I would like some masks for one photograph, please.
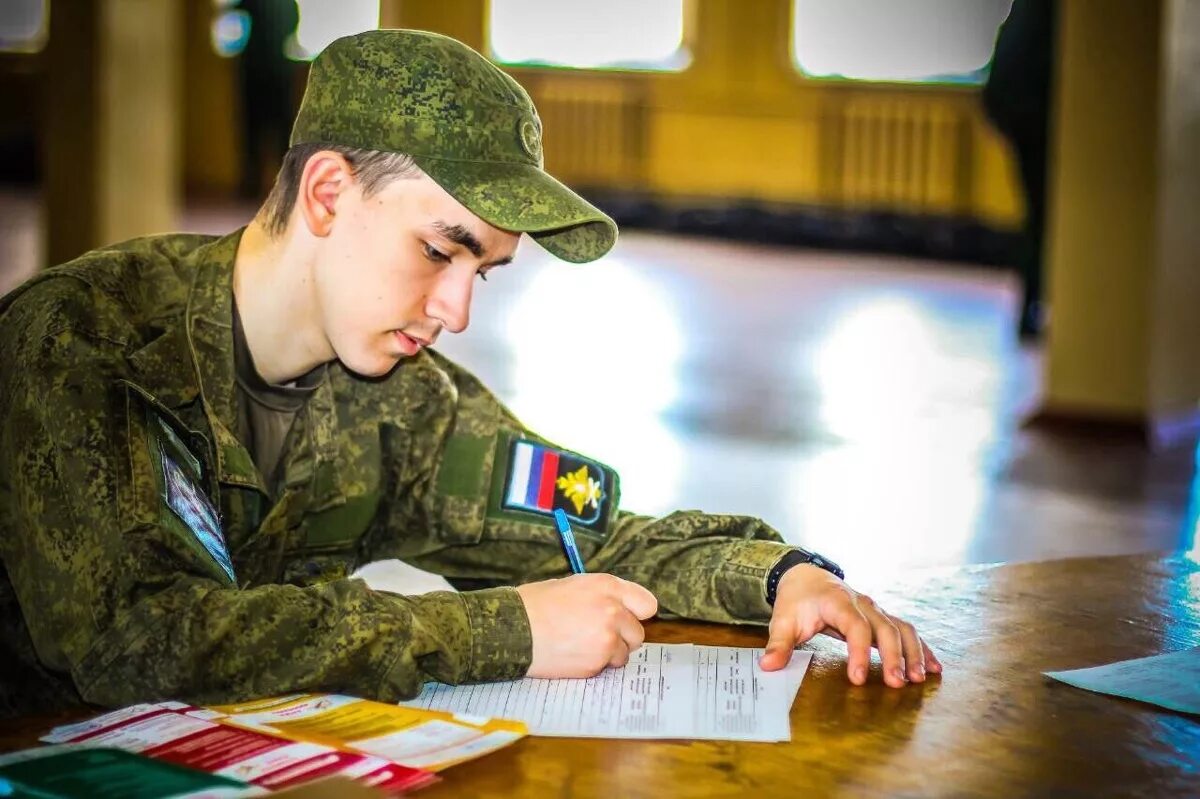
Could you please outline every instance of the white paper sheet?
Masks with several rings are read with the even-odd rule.
[[[351,575],[364,580],[371,589],[386,591],[403,595],[416,595],[439,591],[455,591],[454,587],[444,578],[439,575],[425,571],[399,560],[391,559],[372,562],[364,565]]]
[[[1185,650],[1088,668],[1064,671],[1044,672],[1047,676],[1084,689],[1154,704],[1180,712],[1200,715],[1200,646]]]
[[[708,739],[754,741],[790,741],[789,711],[813,653],[797,650],[785,670],[764,673],[757,665],[762,649],[692,645],[646,644],[634,653],[625,667],[608,669],[589,679],[533,679],[460,686],[428,683],[417,698],[401,704],[466,714],[520,720],[527,724],[532,735],[578,737]]]

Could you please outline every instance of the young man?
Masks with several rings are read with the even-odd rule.
[[[340,691],[389,701],[414,695],[427,679],[457,682],[536,676],[584,676],[625,661],[644,639],[641,621],[659,613],[724,622],[771,622],[765,668],[782,668],[795,645],[826,629],[848,640],[850,680],[863,683],[872,644],[880,650],[888,685],[898,686],[941,668],[912,628],[845,586],[831,563],[782,542],[778,534],[756,519],[681,512],[656,520],[618,510],[618,477],[606,466],[537,438],[471,375],[429,348],[442,332],[464,331],[476,282],[513,258],[522,231],[565,261],[600,258],[616,241],[614,222],[542,171],[540,123],[526,92],[484,58],[456,41],[424,32],[375,31],[335,41],[314,63],[277,187],[253,223],[227,236],[170,235],[141,239],[92,252],[34,278],[0,302],[0,599],[8,657],[0,664],[9,712],[87,701],[109,706],[166,697],[216,702],[297,691]],[[396,557],[479,590],[402,596],[376,591],[347,576],[360,562]],[[550,512],[557,506],[572,515],[590,574],[569,576]]]

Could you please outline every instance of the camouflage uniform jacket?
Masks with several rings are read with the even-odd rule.
[[[431,350],[402,362],[385,379],[362,379],[336,365],[299,414],[284,446],[282,492],[272,502],[237,430],[231,326],[232,268],[240,232],[221,238],[182,234],[140,239],[96,251],[42,273],[0,301],[0,630],[7,653],[1,666],[7,712],[86,701],[111,706],[168,697],[217,702],[297,691],[332,690],[390,701],[414,695],[425,680],[456,682],[517,678],[527,670],[531,655],[530,624],[513,584],[561,576],[568,566],[550,517],[533,506],[540,497],[511,487],[513,463],[541,465],[559,464],[549,478],[605,467],[548,444],[527,429],[470,374]],[[578,515],[580,546],[590,571],[607,571],[643,584],[657,595],[662,613],[716,621],[765,621],[764,574],[785,549],[774,530],[754,519],[682,511],[657,520],[617,510],[618,480],[611,474],[592,484],[591,506],[604,512]],[[361,562],[393,557],[482,589],[403,596],[372,590],[349,574]],[[182,487],[210,508],[224,564],[177,496]]]

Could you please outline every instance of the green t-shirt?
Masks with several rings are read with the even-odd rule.
[[[246,445],[273,498],[278,497],[280,477],[279,466],[287,438],[297,414],[308,399],[327,379],[327,365],[321,365],[291,383],[284,385],[269,384],[258,372],[246,341],[239,311],[235,299],[232,310],[236,380],[238,388],[238,434]]]

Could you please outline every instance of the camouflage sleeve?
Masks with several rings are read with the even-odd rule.
[[[619,481],[611,469],[586,457],[554,446],[524,427],[476,378],[440,356],[433,356],[453,381],[452,412],[444,425],[431,425],[436,441],[413,447],[430,453],[431,489],[421,506],[426,518],[415,519],[412,507],[392,513],[384,535],[375,541],[371,557],[400,557],[422,568],[471,584],[512,584],[563,576],[569,568],[550,513],[557,506],[569,513],[588,571],[609,572],[644,585],[658,597],[661,615],[724,622],[765,622],[772,611],[765,598],[765,579],[772,565],[789,549],[777,532],[758,519],[682,511],[657,519],[619,511]]]
[[[766,623],[772,610],[766,601],[766,576],[777,560],[790,549],[774,529],[756,518],[689,511],[679,511],[658,519],[620,512],[603,544],[589,542],[594,550],[588,569],[607,571],[648,587],[660,602],[660,616],[673,616],[726,623]]]
[[[275,584],[240,590],[182,528],[145,503],[162,502],[135,462],[146,447],[130,446],[136,429],[128,392],[112,389],[123,368],[107,344],[60,332],[17,352],[5,346],[0,409],[0,552],[40,660],[51,670],[69,676],[85,700],[107,706],[165,697],[213,703],[297,691],[330,690],[390,701],[416,694],[427,679],[455,682],[519,677],[528,667],[528,621],[514,588],[498,588],[464,594],[441,592],[413,598],[370,591],[361,580],[343,580],[307,588]]]

